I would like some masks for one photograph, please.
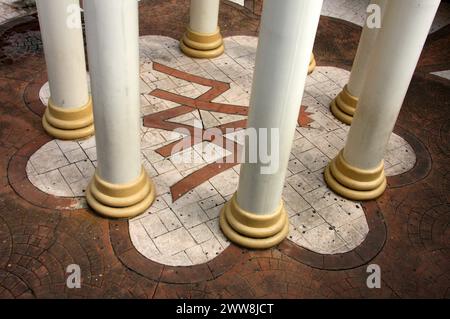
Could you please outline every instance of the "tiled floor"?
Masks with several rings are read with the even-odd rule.
[[[145,257],[163,264],[175,266],[185,266],[204,263],[220,254],[229,244],[218,228],[218,215],[224,203],[237,190],[239,167],[231,168],[190,189],[185,195],[175,200],[172,193],[174,184],[211,163],[228,155],[228,151],[212,143],[204,142],[166,158],[157,153],[158,149],[180,139],[180,135],[169,130],[142,127],[142,156],[144,165],[156,183],[158,195],[156,203],[148,212],[130,221],[130,234],[134,245]],[[329,110],[328,104],[348,81],[349,72],[335,67],[319,67],[308,78],[303,103],[310,124],[298,127],[283,196],[286,203],[291,223],[289,239],[301,246],[313,251],[324,254],[343,253],[354,249],[363,241],[369,230],[361,204],[346,200],[334,194],[326,187],[322,175],[323,169],[345,144],[348,127],[335,119]],[[248,106],[257,40],[253,37],[236,36],[225,39],[226,53],[221,57],[211,60],[196,60],[188,58],[179,51],[178,42],[166,37],[149,36],[141,38],[141,103],[143,117],[153,113],[172,109],[181,105],[156,96],[156,90],[161,90],[180,96],[195,99],[207,91],[208,87],[155,70],[152,63],[159,63],[193,75],[229,83],[231,88],[212,101],[223,104]],[[82,196],[96,166],[95,138],[79,142],[52,141],[44,146],[30,158],[27,167],[28,176],[33,184],[43,191],[56,196]],[[386,156],[386,171],[389,176],[406,172],[415,165],[415,155],[410,145],[400,137],[394,134],[390,142]],[[171,122],[203,128],[215,127],[240,120],[246,117],[196,109],[191,112],[167,119]],[[44,104],[48,102],[49,91],[47,83],[41,90],[41,99]],[[230,138],[242,143],[245,131],[241,130]]]
[[[349,21],[358,25],[363,26],[366,15],[365,11],[370,1],[368,0],[325,0],[323,4],[322,15],[333,17]]]
[[[230,0],[230,1],[240,5],[243,6],[245,1],[246,0]]]
[[[450,70],[446,70],[446,71],[433,72],[432,74],[439,76],[448,80],[450,80]]]

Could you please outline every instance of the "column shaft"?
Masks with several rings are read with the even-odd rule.
[[[190,7],[190,19],[189,26],[180,43],[181,50],[188,56],[196,58],[213,58],[221,55],[224,51],[223,41],[218,23],[220,0],[191,0]]]
[[[190,9],[190,28],[196,32],[207,34],[215,33],[217,31],[220,0],[191,0]]]
[[[382,194],[386,186],[383,165],[384,153],[405,97],[430,28],[441,0],[395,0],[387,4],[383,25],[374,48],[368,70],[368,74],[344,149],[326,170],[326,179],[331,188],[342,195],[351,199],[362,200],[375,198]]]
[[[331,103],[331,110],[335,117],[344,123],[350,125],[353,119],[356,109],[359,97],[360,97],[366,77],[370,60],[378,35],[380,29],[368,24],[366,20],[363,30],[353,65],[349,81],[342,91]],[[381,10],[381,18],[383,17],[387,0],[372,0],[370,4],[378,5]]]
[[[154,197],[153,188],[141,164],[140,143],[140,102],[139,83],[138,2],[126,0],[91,0],[85,2],[85,12],[89,61],[93,99],[95,104],[94,117],[97,129],[96,138],[98,164],[95,177],[90,185],[88,196],[88,202],[95,210],[104,215],[115,217],[127,217],[141,213],[150,205]]]
[[[222,213],[222,229],[230,239],[244,246],[255,248],[265,248],[277,244],[287,235],[288,227],[287,216],[282,203],[282,195],[287,167],[297,123],[296,123],[304,91],[298,89],[304,87],[323,1],[313,0],[285,0],[281,2],[274,0],[266,0],[264,5],[249,112],[248,129],[256,131],[260,141],[263,137],[262,130],[267,129],[268,140],[271,141],[273,134],[277,134],[271,150],[273,172],[267,173],[266,166],[259,157],[256,163],[245,163],[241,165],[239,187],[235,196]],[[254,151],[257,147],[247,141],[246,146],[247,151]]]
[[[362,91],[372,52],[373,52],[376,41],[380,28],[372,27],[366,22],[363,29],[354,62],[352,68],[350,78],[347,86],[349,93],[355,96],[359,97]],[[373,5],[378,5],[381,11],[381,27],[383,24],[383,15],[385,11],[385,6],[388,0],[372,0],[371,3]]]
[[[50,135],[62,139],[75,139],[87,137],[93,134],[92,105],[88,90],[83,37],[82,35],[80,9],[78,0],[61,0],[57,1],[47,0],[37,0],[37,6],[47,68],[51,95],[48,107],[43,118],[43,126]]]

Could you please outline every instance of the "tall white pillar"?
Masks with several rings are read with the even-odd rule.
[[[138,18],[138,2],[127,0],[90,0],[84,2],[91,83],[94,105],[94,116],[96,128],[96,138],[98,165],[95,175],[86,193],[88,203],[96,212],[109,217],[132,217],[144,212],[151,204],[155,195],[153,186],[141,164],[140,141],[140,116]]]
[[[48,77],[51,95],[48,105],[42,120],[44,129],[53,137],[70,140],[84,138],[92,135],[94,131],[92,109],[92,102],[88,90],[83,37],[82,33],[79,0],[36,0],[37,8],[48,73]]]
[[[335,117],[344,123],[350,125],[356,110],[358,99],[362,92],[368,69],[368,65],[370,61],[372,52],[374,51],[377,38],[380,29],[370,23],[373,21],[366,21],[363,30],[353,65],[349,81],[342,91],[331,103],[331,110]],[[383,17],[387,0],[372,0],[370,4],[372,5],[376,5],[380,8],[380,12],[370,12],[371,15],[380,13],[380,16],[374,18],[381,18],[381,25],[383,25]]]
[[[196,58],[213,58],[221,55],[224,51],[223,40],[218,23],[220,0],[191,0],[190,7],[190,21],[186,32],[180,42],[180,48],[188,56]]]
[[[250,248],[267,248],[276,245],[286,237],[288,232],[288,218],[282,202],[282,192],[303,93],[299,88],[304,88],[323,0],[266,0],[264,5],[249,112],[248,128],[256,131],[260,141],[267,145],[264,136],[264,129],[268,129],[267,133],[269,142],[275,135],[276,139],[272,144],[272,172],[268,172],[266,166],[259,156],[255,163],[245,162],[241,167],[238,191],[222,210],[220,222],[223,232],[231,241]],[[246,141],[247,152],[257,151],[257,146]]]
[[[368,70],[368,74],[344,149],[330,164],[325,171],[325,178],[329,186],[336,192],[345,197],[356,200],[367,200],[376,198],[382,194],[386,187],[386,181],[383,162],[384,153],[405,97],[430,28],[441,0],[396,0],[387,2],[383,25],[374,48]]]

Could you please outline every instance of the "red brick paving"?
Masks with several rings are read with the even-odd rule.
[[[411,172],[389,179],[390,187],[379,200],[364,204],[371,231],[366,241],[351,253],[333,256],[324,256],[308,252],[286,241],[278,247],[265,251],[248,251],[232,246],[219,257],[202,266],[186,267],[169,267],[156,264],[142,257],[130,244],[127,221],[108,221],[87,210],[60,210],[57,201],[31,191],[23,174],[25,160],[32,150],[45,140],[40,117],[42,111],[36,93],[45,76],[45,63],[38,45],[29,45],[17,54],[9,47],[8,36],[15,33],[27,33],[38,29],[35,17],[28,17],[0,26],[2,38],[0,45],[0,198],[0,298],[7,298],[93,297],[150,298],[196,298],[215,297],[285,298],[346,297],[393,298],[418,297],[435,298],[450,297],[450,227],[450,104],[449,81],[428,73],[449,68],[448,50],[450,29],[446,27],[430,36],[401,113],[396,129],[413,147],[419,160]],[[361,29],[357,26],[337,19],[322,17],[315,48],[318,64],[350,68]],[[141,34],[163,34],[178,38],[183,32],[187,17],[187,0],[160,1],[141,3]],[[222,6],[221,26],[225,34],[255,34],[259,25],[257,15],[226,4]],[[80,264],[82,271],[82,289],[67,289],[65,285],[65,268],[72,263]],[[382,273],[382,289],[367,289],[366,284],[368,262],[380,265]]]

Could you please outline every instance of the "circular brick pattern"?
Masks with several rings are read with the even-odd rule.
[[[397,175],[388,177],[388,187],[393,188],[403,187],[412,184],[416,183],[424,179],[430,173],[432,166],[431,156],[428,151],[424,144],[415,136],[399,126],[393,131],[399,135],[403,137],[412,147],[416,155],[416,162],[413,168],[404,173]]]
[[[13,244],[12,239],[12,235],[6,223],[2,217],[0,215],[0,268],[4,268],[7,266],[10,256],[12,252],[12,246]]]
[[[28,298],[32,296],[31,291],[27,284],[18,276],[6,271],[0,269],[0,299]]]
[[[449,203],[431,207],[428,207],[424,210],[419,210],[418,208],[414,208],[409,211],[407,224],[408,236],[411,243],[421,246],[429,250],[450,250],[450,205]]]

